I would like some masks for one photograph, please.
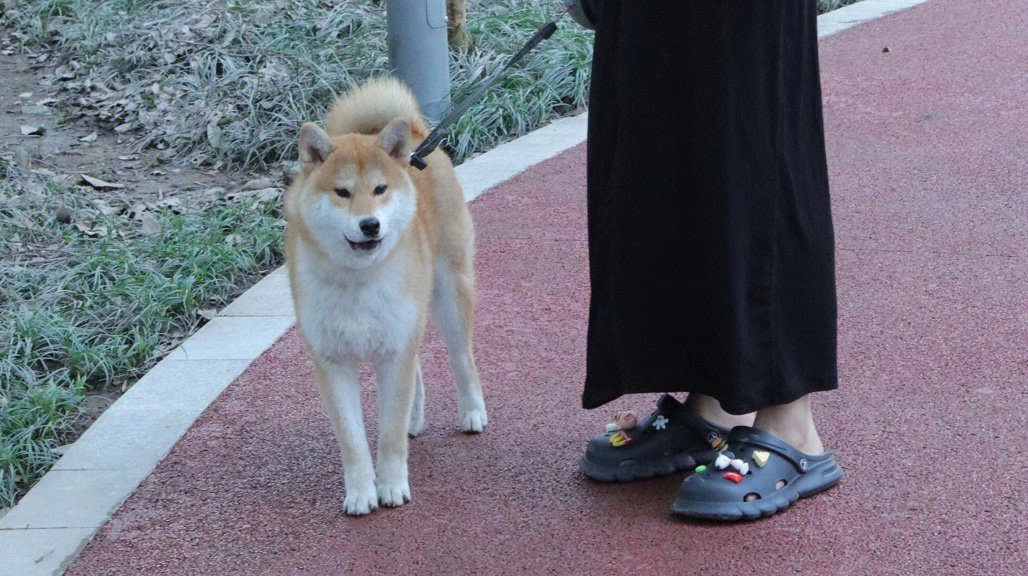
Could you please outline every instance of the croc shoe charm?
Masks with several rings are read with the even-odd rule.
[[[762,468],[767,464],[770,454],[768,451],[758,450],[753,450],[751,457],[754,462],[757,466]]]
[[[636,427],[638,423],[638,419],[634,412],[629,411],[620,413],[615,416],[615,421],[607,424],[605,430],[609,433],[613,433],[609,440],[610,444],[615,447],[620,447],[630,443],[633,439],[625,432]]]

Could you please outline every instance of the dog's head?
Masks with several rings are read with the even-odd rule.
[[[349,134],[332,138],[322,129],[311,123],[303,124],[299,137],[299,156],[302,169],[290,192],[289,219],[300,218],[306,235],[317,247],[336,263],[351,268],[362,268],[381,260],[390,252],[413,221],[416,210],[416,190],[406,170],[411,149],[411,127],[405,119],[396,119],[375,135]]]

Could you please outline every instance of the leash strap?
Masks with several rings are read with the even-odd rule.
[[[411,154],[410,159],[410,165],[420,170],[424,169],[427,165],[424,158],[436,149],[445,137],[450,127],[475,103],[481,99],[489,88],[512,66],[532,50],[542,41],[550,37],[557,30],[556,21],[551,21],[540,28],[516,54],[495,74],[478,86],[475,91],[461,101],[459,105],[452,107],[445,117],[440,122]]]

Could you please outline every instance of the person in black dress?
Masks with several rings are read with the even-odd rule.
[[[625,414],[590,442],[579,464],[586,476],[619,482],[689,469],[671,510],[685,516],[731,520],[774,514],[796,500],[833,486],[843,472],[823,447],[812,419],[810,393],[837,388],[834,247],[822,122],[815,0],[691,0],[687,2],[642,2],[626,0],[564,0],[575,19],[595,29],[588,134],[588,223],[591,294],[583,407],[596,408],[626,393],[689,392],[683,404],[666,393],[653,413],[641,419]]]

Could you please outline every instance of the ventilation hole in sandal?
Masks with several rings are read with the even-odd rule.
[[[752,502],[752,501],[760,499],[762,497],[757,493],[748,493],[744,498],[744,502]]]
[[[787,484],[787,480],[783,479],[781,479],[776,483],[775,488],[776,490],[780,490]]]

